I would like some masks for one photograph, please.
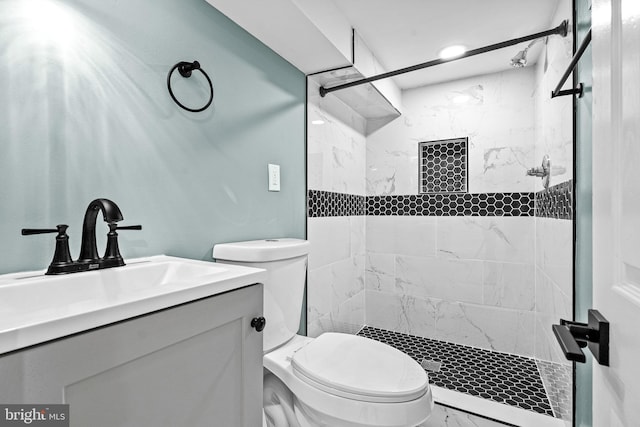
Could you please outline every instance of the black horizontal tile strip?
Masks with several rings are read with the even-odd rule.
[[[365,196],[317,190],[308,190],[308,217],[343,216],[368,215],[387,216],[534,216],[569,220],[573,218],[573,184],[571,180],[536,193],[464,193],[375,196]]]
[[[366,215],[366,196],[316,190],[309,190],[307,202],[308,216],[313,217],[346,216]]]
[[[445,194],[395,195],[391,196],[367,196],[367,215],[416,216],[533,216],[534,210],[534,193],[480,193],[472,194],[468,193],[460,194],[451,193]]]
[[[570,180],[565,182],[552,186],[547,189],[535,193],[535,216],[540,217],[571,220],[573,217],[573,181]]]
[[[434,385],[550,416],[554,416],[534,359],[431,339],[365,326],[358,334],[387,344],[407,354],[422,365],[424,360],[441,363],[439,372],[427,371],[430,383]]]

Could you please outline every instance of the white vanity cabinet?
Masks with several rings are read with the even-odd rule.
[[[26,404],[69,403],[71,427],[205,427],[253,427],[262,426],[262,334],[251,327],[251,320],[263,314],[262,284],[255,284],[217,295],[186,303],[16,351],[0,355],[0,402]]]

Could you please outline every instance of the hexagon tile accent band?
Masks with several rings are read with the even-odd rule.
[[[350,216],[366,215],[366,200],[365,196],[317,190],[309,190],[307,202],[308,213],[308,217]]]
[[[351,216],[371,215],[376,216],[531,216],[564,219],[572,219],[572,182],[571,180],[537,193],[458,193],[370,196],[366,196],[318,190],[309,190],[307,203],[308,217]]]
[[[391,215],[400,216],[404,215],[417,216],[534,216],[534,193],[483,193],[473,194],[467,193],[461,194],[449,193],[447,194],[430,194],[387,196],[367,196],[367,215]]]
[[[573,217],[573,180],[569,180],[535,193],[535,216],[540,217],[571,220]]]

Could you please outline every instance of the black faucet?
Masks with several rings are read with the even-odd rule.
[[[98,255],[96,240],[96,225],[98,212],[102,210],[103,218],[106,223],[113,224],[124,219],[118,206],[113,202],[107,199],[97,199],[90,202],[85,213],[83,224],[80,254],[77,262],[91,265],[99,262],[100,258]]]
[[[115,224],[124,219],[118,206],[110,200],[102,198],[92,201],[87,208],[84,218],[80,255],[77,261],[73,261],[71,257],[68,244],[67,225],[59,225],[54,229],[22,229],[22,235],[27,235],[47,233],[58,233],[56,240],[56,250],[52,261],[46,273],[47,275],[65,274],[121,266],[126,265],[119,251],[116,230],[142,230],[140,225],[120,227]],[[98,255],[96,240],[96,226],[98,211],[102,211],[104,221],[108,223],[109,229],[107,236],[107,246],[103,258]]]

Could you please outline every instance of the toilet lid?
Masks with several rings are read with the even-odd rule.
[[[404,402],[419,398],[426,392],[428,385],[428,377],[423,368],[409,356],[394,348],[383,343],[359,336],[339,333],[324,333],[296,352],[291,360],[294,371],[302,380],[330,393],[358,400],[377,402]]]

